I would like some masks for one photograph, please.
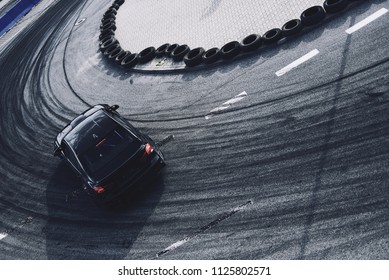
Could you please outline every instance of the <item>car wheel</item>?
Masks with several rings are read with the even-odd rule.
[[[203,48],[199,47],[191,50],[185,55],[184,59],[184,63],[189,67],[193,67],[198,65],[202,63],[203,55],[205,51]]]
[[[282,33],[281,29],[277,28],[273,28],[275,29],[272,29],[263,34],[262,39],[265,45],[266,44],[272,44],[278,42],[282,37]]]
[[[154,59],[155,57],[155,51],[156,51],[154,47],[149,47],[141,51],[138,55],[138,62],[141,63],[145,63],[150,61]]]
[[[283,25],[282,30],[282,35],[284,35],[286,37],[290,36],[295,35],[300,32],[303,28],[303,27],[300,20],[298,19],[292,19]]]
[[[124,53],[124,51],[120,46],[119,44],[116,49],[112,50],[110,54],[108,55],[108,59],[112,60],[114,61],[119,54]]]
[[[262,43],[262,37],[258,34],[251,34],[244,38],[241,43],[241,48],[243,52],[249,52],[257,50],[261,45]]]
[[[314,6],[307,9],[302,13],[300,17],[302,25],[305,26],[309,26],[317,24],[323,20],[325,18],[326,14],[324,9],[320,6]]]
[[[204,64],[212,64],[216,62],[221,58],[220,49],[215,47],[208,50],[203,54],[203,60]]]
[[[341,11],[346,8],[347,4],[347,0],[326,0],[323,4],[324,8],[327,13],[336,13]]]
[[[241,51],[241,47],[240,43],[236,41],[233,41],[226,44],[221,48],[220,52],[223,59],[231,59],[237,56],[240,52]]]
[[[174,49],[174,50],[171,54],[172,59],[175,61],[181,61],[184,57],[190,50],[189,46],[187,45],[181,45]]]

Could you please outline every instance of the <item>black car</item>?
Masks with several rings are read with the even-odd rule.
[[[105,205],[113,203],[125,193],[135,189],[148,174],[158,172],[165,164],[163,156],[151,138],[139,131],[117,113],[118,105],[109,106],[104,103],[90,108],[77,117],[65,127],[56,137],[54,155],[66,160],[83,181],[83,187],[94,199],[98,205]]]

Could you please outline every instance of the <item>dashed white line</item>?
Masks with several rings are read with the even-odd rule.
[[[8,236],[8,234],[6,233],[0,233],[0,240],[1,240]]]
[[[209,119],[213,114],[228,109],[231,105],[236,103],[242,100],[248,96],[248,95],[244,90],[243,92],[237,95],[233,98],[223,103],[222,105],[211,110],[209,114],[205,116],[205,119]]]
[[[388,10],[384,8],[382,8],[373,14],[369,16],[363,20],[354,25],[346,30],[346,33],[351,34],[367,25],[373,21],[377,19],[388,12]]]
[[[287,73],[293,69],[309,60],[318,54],[319,54],[319,50],[315,49],[300,58],[291,63],[275,73],[278,77],[279,77]]]

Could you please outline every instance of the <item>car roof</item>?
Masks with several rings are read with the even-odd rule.
[[[118,123],[108,116],[104,110],[100,109],[88,116],[81,115],[72,122],[74,126],[66,135],[63,139],[76,153],[76,154],[80,154],[90,147],[95,141],[108,133],[114,129],[118,124]]]

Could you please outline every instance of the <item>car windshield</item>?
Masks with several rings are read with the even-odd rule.
[[[78,155],[80,162],[83,166],[88,174],[97,180],[101,180],[110,174],[118,168],[131,157],[140,147],[141,142],[124,128],[118,125],[106,134],[100,137],[95,137],[95,141],[91,145],[91,146],[82,153]]]

